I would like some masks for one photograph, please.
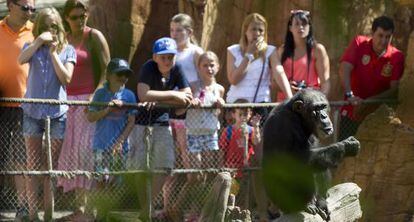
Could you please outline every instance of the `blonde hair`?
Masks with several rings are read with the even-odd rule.
[[[205,59],[213,60],[217,65],[219,69],[220,67],[220,65],[218,57],[214,52],[210,51],[205,51],[207,52],[202,53],[199,57],[197,61],[197,67],[198,69],[200,65],[202,60]],[[216,72],[214,76],[213,79],[214,77],[214,82],[216,82],[215,75],[217,75],[217,73]]]
[[[221,66],[220,65],[219,60],[217,55],[213,52],[211,51],[207,51],[203,53],[199,56],[199,57],[197,61],[197,66],[200,66],[200,64],[203,58],[204,59],[210,59],[217,63],[217,65]]]
[[[171,22],[179,24],[181,26],[188,31],[191,32],[190,41],[192,43],[198,45],[193,33],[194,33],[193,24],[193,19],[188,14],[180,13],[172,17]]]
[[[246,35],[246,31],[247,31],[250,24],[254,22],[259,22],[264,24],[264,35],[263,44],[260,45],[258,49],[258,53],[255,53],[255,57],[261,56],[264,57],[267,49],[268,33],[268,25],[266,19],[261,15],[257,13],[252,13],[245,17],[245,18],[242,25],[240,41],[239,42],[242,52],[245,53],[247,48],[248,42]]]
[[[43,9],[39,11],[34,22],[33,30],[32,32],[34,37],[36,38],[41,34],[48,30],[44,30],[46,17],[47,18],[51,18],[55,21],[57,26],[56,35],[57,39],[56,40],[58,44],[57,45],[57,51],[60,52],[64,49],[63,48],[67,43],[67,41],[61,17],[56,9],[52,7],[48,7]]]

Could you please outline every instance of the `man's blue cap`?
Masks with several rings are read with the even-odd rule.
[[[130,67],[127,61],[123,59],[118,58],[114,58],[108,63],[107,68],[107,72],[115,74],[119,73],[132,74],[133,74],[133,71]]]
[[[158,55],[165,54],[176,54],[177,52],[177,46],[175,40],[171,39],[173,38],[164,37],[157,40],[155,42],[153,46],[153,53]]]

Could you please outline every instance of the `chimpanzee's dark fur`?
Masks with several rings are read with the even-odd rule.
[[[263,160],[264,173],[273,169],[266,169],[275,158],[286,155],[300,163],[307,164],[314,174],[320,174],[332,167],[337,166],[340,161],[346,156],[355,156],[359,150],[359,143],[355,138],[351,137],[344,140],[325,147],[319,147],[317,138],[333,134],[333,127],[329,117],[329,105],[327,99],[320,91],[306,89],[298,92],[292,99],[277,107],[271,112],[265,123],[263,131],[263,147],[264,151]],[[308,201],[307,207],[302,210],[307,210],[312,213],[318,213],[327,220],[329,220],[329,214],[324,197],[326,195],[318,192],[318,185],[315,180],[311,189],[314,195],[303,194]],[[270,182],[280,179],[277,175],[272,178],[264,178],[264,184],[269,186]],[[289,174],[300,175],[305,172],[285,172]],[[276,188],[273,187],[266,187],[267,190]],[[286,170],[295,169],[287,166]],[[276,199],[274,204],[278,205],[278,200]],[[283,206],[280,206],[283,211]]]

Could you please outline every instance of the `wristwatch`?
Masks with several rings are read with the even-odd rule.
[[[353,92],[351,91],[347,91],[346,93],[345,91],[345,96],[346,98],[350,98],[354,96]]]
[[[246,53],[244,57],[246,57],[248,60],[250,62],[254,60],[254,55],[251,53]]]

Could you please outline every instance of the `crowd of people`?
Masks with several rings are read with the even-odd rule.
[[[330,63],[325,47],[314,39],[310,12],[302,10],[292,10],[288,21],[284,44],[278,48],[268,43],[268,23],[262,15],[255,13],[246,16],[243,22],[239,42],[227,48],[226,72],[230,87],[227,91],[215,78],[221,67],[216,53],[200,48],[193,37],[194,32],[191,16],[184,14],[176,14],[170,21],[170,36],[154,40],[151,58],[143,65],[138,73],[134,73],[125,59],[111,58],[107,41],[99,30],[87,26],[89,11],[88,2],[81,0],[67,0],[61,16],[55,8],[40,9],[33,24],[28,20],[36,11],[35,0],[7,0],[9,15],[0,22],[0,47],[9,53],[0,53],[0,97],[28,98],[109,102],[109,107],[93,105],[88,107],[29,103],[2,103],[0,107],[0,124],[6,127],[1,130],[2,145],[0,151],[3,155],[1,170],[6,170],[8,165],[13,165],[14,169],[43,170],[48,169],[42,138],[45,134],[45,120],[50,118],[50,133],[53,169],[94,171],[102,173],[122,169],[134,170],[141,169],[174,169],[179,159],[185,168],[241,168],[260,165],[261,153],[261,127],[270,110],[266,108],[237,108],[224,113],[221,108],[224,103],[270,103],[273,97],[281,103],[299,90],[310,88],[319,90],[328,96],[330,89]],[[361,102],[365,99],[396,98],[396,91],[404,69],[404,54],[391,45],[394,28],[392,19],[383,15],[375,19],[372,25],[372,36],[357,36],[350,44],[342,56],[339,70],[344,88],[344,99],[351,103],[341,109],[341,139],[355,133],[359,124],[373,109]],[[186,198],[186,190],[207,180],[211,175],[188,174],[180,195],[174,203],[168,201],[173,191],[171,187],[178,180],[177,175],[157,174],[150,177],[143,173],[135,177],[143,221],[148,220],[150,209],[149,202],[162,192],[164,198],[163,215],[175,221],[182,221],[184,212],[179,206]],[[54,192],[49,177],[31,177],[13,176],[17,193],[17,218],[38,221],[37,196],[40,179],[43,185],[43,200],[45,210],[50,209]],[[61,177],[57,178],[57,186],[63,188],[63,192],[75,192],[78,200],[73,216],[86,214],[88,191],[104,186],[109,181],[119,181],[119,178],[107,175],[95,179],[79,176],[70,179]],[[267,200],[260,178],[260,171],[249,174],[248,180],[252,182],[256,205],[260,221],[268,221],[269,217],[277,214],[277,208]],[[124,87],[131,75],[138,75],[136,93]],[[154,102],[196,108],[190,109],[153,108]],[[234,174],[234,184],[242,184],[241,178],[247,176],[239,169]],[[139,102],[146,106],[138,109],[129,109],[122,104]],[[229,118],[228,124],[219,122],[219,114]],[[52,212],[45,211],[45,218],[52,218]],[[198,109],[204,106],[212,106],[212,109]],[[272,87],[278,89],[272,97]],[[342,128],[352,126],[352,132]],[[149,179],[153,187],[146,186]]]

